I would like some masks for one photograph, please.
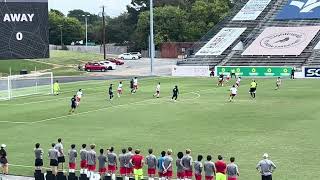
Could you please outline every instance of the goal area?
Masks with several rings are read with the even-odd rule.
[[[40,94],[44,95],[53,94],[53,73],[51,72],[48,72],[44,73],[37,73],[22,75],[14,75],[2,78],[0,78],[0,100],[8,100],[19,97]]]

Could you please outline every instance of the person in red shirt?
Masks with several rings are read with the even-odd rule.
[[[226,180],[226,170],[227,166],[225,162],[224,163],[223,158],[220,154],[218,157],[218,161],[215,162],[216,170],[217,174],[216,172],[216,180]]]
[[[144,158],[141,154],[140,156],[140,150],[138,149],[136,150],[135,151],[135,155],[133,155],[130,161],[133,165],[134,171],[135,180],[139,180],[143,179],[143,169],[142,169],[144,162]]]

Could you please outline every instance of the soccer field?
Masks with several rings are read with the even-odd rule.
[[[252,100],[248,92],[250,79],[244,79],[239,89],[239,94],[232,103],[228,102],[230,83],[224,87],[216,87],[217,80],[206,78],[146,78],[139,81],[140,87],[137,93],[132,96],[129,92],[129,80],[124,81],[124,95],[120,98],[116,97],[111,103],[107,98],[107,89],[110,83],[114,84],[115,91],[119,81],[94,81],[60,84],[62,92],[59,96],[34,96],[18,98],[11,101],[0,101],[0,143],[7,144],[9,164],[13,164],[10,168],[10,174],[25,175],[32,175],[34,169],[23,166],[33,166],[34,159],[33,149],[35,143],[40,142],[45,151],[45,158],[51,143],[62,137],[64,141],[65,153],[71,144],[76,143],[78,151],[82,143],[95,143],[98,149],[114,146],[118,154],[123,147],[140,148],[145,156],[149,147],[153,147],[158,156],[160,151],[172,148],[175,155],[179,152],[191,147],[194,159],[199,154],[206,155],[211,154],[215,158],[221,153],[227,161],[231,156],[235,156],[240,169],[240,180],[255,180],[260,178],[255,168],[263,153],[267,152],[278,167],[274,175],[275,180],[316,180],[318,176],[318,166],[320,159],[318,153],[320,149],[319,135],[320,119],[319,102],[320,98],[319,94],[320,84],[318,80],[283,80],[283,85],[280,90],[275,91],[275,79],[258,79],[257,99]],[[73,115],[68,115],[71,97],[79,88],[83,89],[84,95],[80,106]],[[179,85],[180,95],[177,103],[170,101],[172,88],[175,84]],[[161,82],[161,99],[152,98],[157,82]],[[49,160],[45,159],[46,165]]]

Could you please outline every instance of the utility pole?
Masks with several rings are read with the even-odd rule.
[[[103,24],[102,22],[103,29],[102,27],[103,31],[102,36],[103,40],[102,38],[103,46],[104,60],[106,59],[106,34],[105,30],[106,32],[105,17],[105,6],[102,6],[102,16]]]
[[[85,26],[86,30],[86,46],[88,46],[88,17],[90,17],[90,15],[83,15],[81,16],[85,17],[85,24],[86,28]]]
[[[153,12],[153,0],[150,0],[150,47],[151,45],[150,50],[150,55],[151,55],[150,59],[151,63],[150,61],[150,67],[151,75],[153,75],[153,65],[155,53],[154,50],[155,52],[154,45],[154,29]]]

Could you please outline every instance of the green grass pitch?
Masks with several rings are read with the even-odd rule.
[[[251,99],[248,92],[250,79],[244,79],[239,89],[239,94],[231,104],[228,100],[230,84],[224,87],[216,87],[217,80],[206,78],[148,78],[140,80],[140,88],[134,96],[129,93],[129,82],[125,80],[124,95],[120,98],[116,98],[111,102],[107,100],[107,86],[112,82],[115,90],[119,81],[94,81],[61,84],[62,93],[58,96],[41,95],[18,98],[11,101],[0,101],[0,143],[7,143],[9,164],[13,164],[10,168],[10,174],[31,175],[34,169],[15,165],[34,166],[33,147],[36,142],[41,143],[46,152],[45,158],[50,144],[60,137],[64,138],[65,152],[69,148],[70,144],[75,143],[79,151],[81,143],[97,143],[97,150],[111,146],[115,147],[117,153],[124,147],[140,148],[145,156],[149,147],[155,148],[157,156],[161,150],[172,148],[175,154],[188,148],[192,149],[194,158],[199,154],[205,155],[210,154],[216,158],[220,153],[228,160],[230,156],[235,156],[240,169],[240,180],[254,180],[259,179],[259,175],[254,168],[264,152],[268,152],[278,168],[274,175],[274,179],[285,180],[316,180],[320,158],[319,129],[320,125],[319,96],[320,83],[316,80],[283,80],[283,85],[280,90],[275,91],[275,79],[257,79],[258,87],[256,100]],[[79,88],[83,89],[84,95],[80,106],[74,115],[68,116],[69,105],[71,97]],[[170,101],[172,87],[179,84],[180,92],[179,101],[175,103]],[[161,98],[155,100],[152,96],[157,82],[161,82]],[[49,160],[45,159],[46,165]]]

